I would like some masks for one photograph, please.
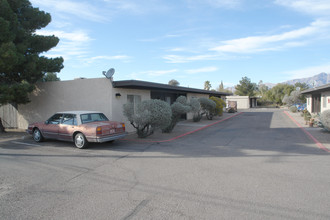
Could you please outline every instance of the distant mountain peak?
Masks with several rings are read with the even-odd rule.
[[[284,83],[292,85],[299,82],[300,83],[305,83],[309,85],[311,87],[316,87],[324,85],[330,83],[330,74],[323,72],[321,73],[320,73],[311,77],[302,78],[298,79],[289,80],[285,82]]]

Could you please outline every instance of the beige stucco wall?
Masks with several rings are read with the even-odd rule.
[[[227,96],[226,99],[227,104],[229,100],[230,101],[237,101],[237,108],[240,109],[249,109],[250,107],[250,101],[249,96]]]
[[[126,131],[131,132],[136,131],[127,119],[123,114],[123,105],[127,103],[127,95],[137,95],[141,96],[141,101],[147,100],[151,99],[151,95],[150,90],[145,90],[127,89],[121,88],[123,89],[117,88],[112,88],[112,115],[111,120],[120,121],[124,122],[126,125]],[[116,97],[115,95],[116,93],[120,93],[121,97]]]
[[[312,99],[310,94],[305,95],[306,97],[306,109],[310,112],[312,112]]]
[[[330,91],[326,92],[323,92],[321,95],[321,112],[326,111],[324,110],[329,110],[330,108]]]
[[[103,112],[110,120],[122,121],[126,123],[128,132],[134,131],[132,127],[123,115],[122,107],[127,101],[127,94],[141,95],[141,100],[150,99],[150,91],[146,90],[141,90],[119,89],[112,88],[112,84],[110,80],[105,78],[96,78],[94,79],[82,79],[62,81],[38,83],[36,90],[30,95],[31,103],[24,105],[19,105],[18,122],[18,127],[22,129],[26,129],[29,123],[46,120],[56,112],[61,111],[86,110],[99,111]],[[122,95],[118,98],[114,97],[116,93],[120,93]]]

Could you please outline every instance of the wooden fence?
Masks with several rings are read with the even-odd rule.
[[[17,114],[17,109],[12,106],[12,105],[9,104],[7,105],[0,106],[0,117],[2,121],[3,126],[6,128],[17,128],[18,126],[17,118],[18,112]]]

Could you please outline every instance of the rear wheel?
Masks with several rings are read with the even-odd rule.
[[[85,148],[87,147],[88,143],[88,142],[85,137],[82,133],[77,133],[74,138],[74,143],[76,147],[80,149]]]
[[[33,132],[33,138],[36,142],[40,142],[43,141],[44,138],[43,137],[39,129],[37,128],[35,128]]]

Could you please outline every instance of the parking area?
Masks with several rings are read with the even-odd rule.
[[[330,219],[330,213],[328,207],[330,200],[329,153],[322,150],[281,110],[258,109],[244,112],[226,120],[209,122],[210,124],[198,127],[192,123],[197,131],[175,139],[178,135],[161,139],[158,134],[144,142],[134,141],[134,137],[109,143],[93,144],[88,148],[83,150],[76,148],[70,142],[50,141],[36,143],[27,135],[23,133],[1,135],[0,146],[0,219]],[[181,131],[188,128],[190,124],[184,124]]]

